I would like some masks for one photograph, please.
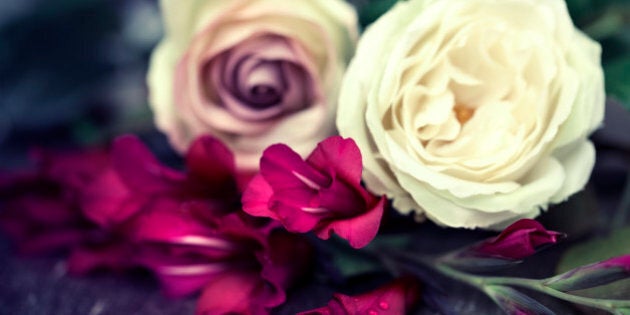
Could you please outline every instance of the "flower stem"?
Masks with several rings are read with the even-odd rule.
[[[477,288],[486,293],[486,288],[493,285],[503,285],[519,287],[528,289],[546,294],[562,300],[595,308],[607,311],[616,314],[620,314],[621,309],[630,308],[630,301],[622,300],[601,299],[585,297],[570,294],[556,290],[545,285],[543,280],[530,279],[511,277],[487,277],[468,274],[452,268],[444,264],[439,263],[435,264],[427,264],[426,266],[433,268],[440,272],[444,275]]]

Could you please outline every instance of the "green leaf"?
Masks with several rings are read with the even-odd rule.
[[[607,284],[587,289],[572,291],[571,294],[586,297],[600,299],[628,300],[630,299],[630,279],[624,279]]]
[[[567,271],[578,267],[630,253],[630,227],[626,227],[613,231],[608,237],[595,239],[572,247],[565,252],[556,269],[558,273],[563,273]]]
[[[398,0],[374,0],[369,2],[369,4],[364,5],[358,9],[359,19],[360,25],[364,28],[373,22],[390,9]]]
[[[603,11],[608,7],[612,6],[616,4],[623,4],[624,0],[567,0],[566,2],[570,14],[576,25],[580,26],[593,20]]]
[[[611,266],[605,263],[601,264],[598,263],[577,268],[549,279],[544,282],[544,285],[559,291],[566,292],[593,288],[605,286],[608,284],[629,278],[630,274],[621,266]]]
[[[496,285],[492,285],[484,288],[484,292],[488,294],[491,299],[508,314],[531,314],[550,315],[554,315],[555,313],[542,304],[521,292],[509,287]]]
[[[628,75],[630,74],[630,54],[626,54],[625,56],[606,63],[604,66],[606,89],[607,93],[618,98],[626,109],[630,111],[630,80]]]

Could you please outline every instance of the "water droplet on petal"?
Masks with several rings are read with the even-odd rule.
[[[374,310],[368,310],[368,315],[378,315],[378,312]]]
[[[378,302],[380,303],[378,304],[381,309],[385,310],[389,309],[389,304],[386,302],[384,301],[380,301],[382,302]]]

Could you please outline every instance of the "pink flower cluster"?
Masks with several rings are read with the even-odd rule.
[[[376,236],[386,200],[368,193],[361,185],[361,154],[352,140],[333,137],[321,143],[305,162],[285,145],[270,146],[261,162],[261,171],[242,192],[244,175],[236,172],[233,154],[223,143],[209,136],[200,137],[191,146],[185,157],[185,172],[164,166],[139,139],[133,136],[122,136],[115,140],[110,151],[38,154],[37,169],[29,173],[3,178],[0,197],[7,206],[0,221],[4,230],[13,238],[23,253],[37,253],[59,250],[69,251],[68,268],[72,274],[84,274],[96,269],[124,270],[141,267],[152,271],[160,281],[165,293],[170,296],[182,296],[200,292],[197,314],[265,314],[285,301],[285,291],[306,272],[314,260],[311,247],[303,236],[290,233],[314,231],[320,238],[327,239],[333,231],[349,241],[353,247],[364,247]],[[241,195],[247,212],[242,211]],[[257,218],[248,214],[276,219]]]

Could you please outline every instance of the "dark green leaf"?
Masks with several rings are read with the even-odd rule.
[[[604,285],[586,289],[574,291],[570,293],[576,295],[586,297],[603,299],[630,300],[630,279],[624,279]]]
[[[625,56],[609,62],[604,67],[607,93],[614,96],[619,99],[626,109],[630,111],[630,54],[626,54]]]
[[[626,227],[621,229],[613,231],[608,237],[594,239],[590,241],[574,246],[567,251],[562,258],[557,267],[558,273],[562,273],[578,267],[630,253],[630,227]]]
[[[630,277],[630,275],[624,268],[617,266],[596,265],[598,264],[583,267],[579,267],[557,276],[553,277],[544,283],[545,285],[560,291],[566,292],[598,287]]]
[[[364,28],[373,22],[390,9],[398,0],[372,0],[367,4],[362,6],[358,9],[360,25]]]
[[[512,288],[504,286],[493,285],[485,288],[485,292],[508,314],[525,314],[548,315],[553,315],[555,313],[540,303],[528,296]]]

